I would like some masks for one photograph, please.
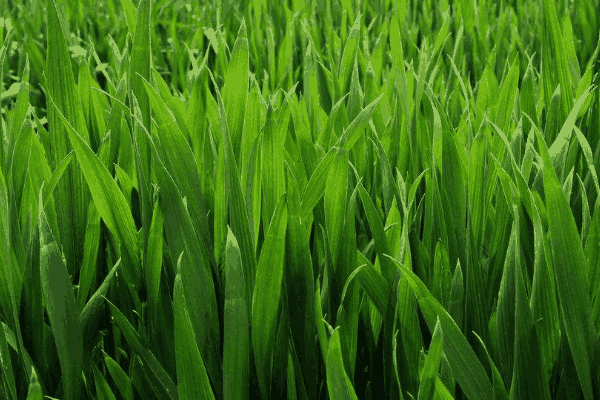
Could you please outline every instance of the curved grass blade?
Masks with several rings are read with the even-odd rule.
[[[71,149],[67,129],[61,122],[62,116],[73,123],[76,130],[82,135],[82,141],[89,144],[89,138],[84,120],[83,111],[73,74],[69,52],[65,35],[66,30],[59,18],[59,12],[55,0],[47,0],[47,48],[53,51],[47,51],[46,70],[47,99],[52,98],[52,105],[48,104],[48,117],[51,147],[50,158],[50,167],[55,167],[61,159],[65,157]],[[84,244],[83,244],[86,208],[89,202],[89,196],[86,192],[81,173],[82,168],[76,165],[70,165],[66,172],[65,178],[58,183],[58,189],[54,195],[56,202],[57,213],[60,217],[57,239],[65,254],[67,268],[70,274],[74,274],[76,266],[80,261]]]
[[[82,391],[83,345],[82,329],[79,321],[78,308],[70,276],[63,262],[59,248],[49,228],[45,213],[42,207],[43,186],[40,190],[39,227],[40,231],[40,276],[45,304],[55,340],[61,367],[65,400],[79,400]]]
[[[383,93],[366,106],[363,109],[350,124],[335,145],[338,146],[342,146],[350,151],[363,132],[363,130],[366,126],[384,94]]]
[[[351,382],[346,372],[344,365],[341,351],[341,347],[339,331],[339,326],[333,333],[329,341],[326,363],[327,371],[327,384],[329,396],[333,400],[349,400],[358,399]]]
[[[420,375],[420,381],[418,395],[418,400],[433,400],[435,391],[435,385],[439,368],[441,363],[441,359],[443,347],[443,331],[440,322],[439,317],[437,317],[432,339],[423,369]]]
[[[483,400],[493,398],[493,390],[484,368],[466,339],[452,318],[433,296],[419,278],[410,270],[402,265],[393,258],[387,255],[385,256],[396,263],[403,273],[403,277],[407,279],[418,301],[421,310],[430,330],[434,330],[436,315],[439,319],[444,333],[445,352],[454,376],[468,399],[473,400],[479,399]]]
[[[329,170],[334,160],[337,153],[337,147],[332,147],[324,158],[319,163],[309,179],[306,189],[302,195],[301,208],[301,217],[303,222],[308,220],[312,211],[324,194]]]
[[[276,324],[282,287],[283,265],[285,250],[285,239],[287,223],[287,213],[286,196],[283,195],[276,208],[262,249],[257,267],[255,287],[253,292],[252,309],[252,340],[260,388],[263,396],[268,397],[270,391],[271,367],[271,356],[274,348],[277,328]]]
[[[590,368],[595,352],[593,344],[597,334],[592,324],[591,302],[588,293],[586,258],[582,246],[575,221],[567,200],[556,175],[549,151],[540,133],[537,132],[538,143],[544,166],[544,189],[548,214],[555,217],[549,219],[550,240],[552,249],[560,307],[562,311],[567,338],[573,358],[583,394],[586,400],[593,399],[592,377]]]
[[[102,350],[104,357],[104,361],[107,368],[121,395],[124,400],[133,400],[133,386],[131,380],[125,371],[121,367],[118,363]]]
[[[111,310],[111,312],[116,322],[127,342],[143,361],[145,366],[161,386],[162,391],[172,400],[178,400],[177,388],[168,374],[160,364],[149,349],[144,346],[139,334],[122,313],[114,304],[104,297]]]
[[[92,369],[93,373],[96,392],[98,399],[107,400],[117,400],[106,380],[96,365],[92,365]]]
[[[128,283],[140,288],[141,276],[141,267],[140,250],[134,221],[127,202],[117,185],[104,165],[87,144],[57,108],[57,113],[68,132],[71,142],[95,203],[97,210],[109,229],[124,245],[133,265],[127,263],[124,272]],[[52,97],[50,102],[54,103]]]

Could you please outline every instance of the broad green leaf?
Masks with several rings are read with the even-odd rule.
[[[334,147],[332,147],[327,154],[320,162],[311,176],[302,197],[302,213],[301,215],[303,223],[308,220],[314,208],[322,197],[324,195],[328,176],[330,168],[337,155],[338,149]]]
[[[482,248],[485,229],[485,224],[487,220],[487,211],[485,194],[486,162],[486,156],[488,149],[487,135],[481,132],[475,138],[472,145],[469,163],[469,208],[472,231],[474,242],[472,246],[473,251],[472,256],[478,259]]]
[[[544,66],[542,69],[542,79],[544,90],[544,98],[546,104],[550,104],[552,94],[557,85],[560,85],[561,97],[559,119],[564,120],[567,116],[572,108],[573,102],[573,91],[567,56],[564,47],[563,36],[559,24],[555,2],[551,2],[541,1],[542,13],[542,63]]]
[[[494,400],[508,400],[509,396],[506,391],[505,386],[499,371],[491,357],[486,346],[481,338],[475,333],[474,334],[477,338],[481,344],[484,350],[492,371],[492,378],[494,394]]]
[[[285,280],[294,283],[287,286],[289,320],[292,343],[295,349],[290,349],[293,359],[297,356],[299,365],[295,376],[303,376],[302,382],[296,378],[296,384],[301,391],[304,384],[308,399],[317,397],[317,388],[318,376],[314,372],[318,362],[318,352],[316,340],[317,329],[315,317],[315,287],[310,249],[309,236],[301,221],[299,199],[300,195],[297,182],[288,175],[287,184],[288,202],[288,224],[286,240]]]
[[[76,87],[65,35],[65,27],[60,20],[55,0],[47,0],[47,48],[54,51],[47,51],[47,56],[45,68],[48,109],[48,117],[51,147],[50,157],[50,164],[53,169],[72,149],[73,143],[69,144],[69,134],[67,129],[61,121],[63,117],[72,124],[81,135],[82,142],[89,144],[89,140],[80,100]],[[65,253],[66,266],[70,274],[74,273],[76,267],[79,263],[83,249],[86,207],[88,206],[89,196],[86,192],[81,172],[84,167],[72,164],[67,169],[65,177],[58,182],[58,188],[54,195],[57,212],[60,217],[57,238]]]
[[[355,269],[348,279],[349,280],[353,278],[356,275],[361,283],[366,293],[377,309],[377,310],[382,316],[386,314],[389,296],[391,289],[388,283],[383,277],[364,256],[360,251],[357,251],[357,261],[361,266]]]
[[[360,25],[361,19],[360,12],[354,21],[347,39],[345,43],[343,53],[340,62],[338,80],[341,92],[335,97],[340,97],[348,92],[352,71],[353,64],[359,50]]]
[[[151,224],[149,229],[148,244],[145,260],[146,266],[144,273],[144,281],[147,292],[150,318],[155,320],[153,325],[158,329],[159,307],[159,295],[163,257],[163,240],[164,219],[160,204],[160,198],[154,202],[154,209]]]
[[[99,399],[116,400],[116,398],[106,380],[102,374],[98,369],[96,365],[92,365],[92,369],[94,378],[96,393]]]
[[[97,258],[100,241],[100,216],[93,202],[91,202],[88,208],[88,221],[84,246],[84,257],[82,266],[80,271],[78,297],[78,307],[81,311],[84,307],[90,290],[97,272]]]
[[[555,140],[552,144],[548,151],[552,160],[555,169],[562,172],[564,174],[563,170],[565,166],[567,147],[571,137],[573,130],[575,126],[575,122],[580,110],[591,91],[591,87],[588,87],[578,99],[569,114]]]
[[[178,383],[177,388],[180,399],[213,399],[215,398],[211,388],[206,370],[199,350],[196,341],[187,308],[180,270],[175,279],[174,289],[175,337],[175,350],[177,362],[177,371]],[[181,266],[181,257],[177,267],[179,271]]]
[[[505,132],[510,132],[509,128],[510,126],[510,119],[514,103],[515,97],[517,95],[519,74],[519,59],[516,57],[502,85],[502,88],[499,95],[495,118],[494,119],[496,124]]]
[[[223,386],[224,399],[244,399],[248,397],[250,357],[250,338],[248,309],[244,273],[239,245],[232,231],[228,228],[225,255],[225,284],[224,327],[223,361],[224,369]]]
[[[339,145],[348,150],[352,149],[357,140],[361,137],[363,130],[366,126],[384,94],[381,94],[364,108],[350,124],[344,132],[336,144]]]
[[[13,141],[15,140],[26,121],[26,114],[28,110],[30,98],[29,99],[30,85],[29,86],[30,75],[29,59],[26,55],[25,61],[25,65],[21,80],[17,97],[17,101],[14,107],[10,121],[9,129],[7,134],[8,144],[5,151],[2,154],[2,158],[6,157],[6,165],[9,166],[12,164],[12,158],[14,155]]]
[[[443,347],[443,332],[440,323],[439,317],[437,317],[432,339],[423,369],[420,375],[420,382],[418,394],[418,400],[432,400],[434,397],[435,384],[440,363]]]
[[[283,148],[285,139],[279,135],[279,124],[277,120],[278,113],[273,109],[273,105],[269,105],[267,112],[267,120],[263,131],[262,150],[262,175],[264,207],[263,210],[263,229],[266,231],[274,214],[275,209],[277,204],[285,190],[285,180],[283,154]]]
[[[178,393],[177,388],[168,374],[160,364],[150,350],[143,345],[140,335],[138,333],[119,309],[111,302],[107,299],[105,299],[111,310],[113,316],[123,335],[135,353],[140,356],[146,366],[160,385],[161,393],[165,395],[170,399],[175,400],[178,398]]]
[[[8,344],[4,330],[0,327],[0,367],[2,370],[2,382],[4,393],[7,397],[8,400],[17,400],[17,388],[15,378],[15,371],[13,367],[13,363],[10,356]]]
[[[332,258],[331,263],[334,273],[337,271],[339,254],[342,241],[347,201],[348,175],[348,163],[349,153],[347,150],[338,148],[336,155],[328,175],[324,193],[325,219],[329,244]]]
[[[263,395],[268,396],[270,392],[271,366],[271,357],[273,352],[277,328],[276,324],[282,287],[285,247],[285,238],[287,223],[287,208],[285,196],[281,196],[276,208],[262,249],[257,267],[256,280],[253,293],[252,306],[252,339],[259,382]]]
[[[344,365],[342,357],[339,333],[339,328],[336,328],[330,339],[329,344],[326,363],[327,369],[327,384],[329,396],[332,400],[353,399],[358,399],[351,382],[344,368]]]
[[[42,196],[43,188],[40,192],[39,226],[40,230],[40,277],[47,314],[51,325],[60,361],[65,400],[75,400],[80,398],[82,391],[83,345],[82,329],[79,320],[78,308],[70,277],[62,259],[59,248],[49,228],[45,213],[42,207]]]
[[[149,97],[145,89],[143,80],[150,81],[151,77],[152,55],[151,36],[152,30],[151,26],[152,0],[139,0],[135,22],[135,32],[129,65],[128,77],[129,81],[128,85],[129,105],[135,117],[140,116],[133,128],[132,140],[134,151],[136,172],[138,185],[137,187],[140,199],[139,204],[141,212],[142,228],[144,232],[142,250],[146,251],[147,241],[147,230],[150,225],[152,207],[150,190],[151,168],[151,151],[148,140],[143,131],[151,132],[151,113]],[[130,21],[130,28],[133,21]]]
[[[558,354],[560,342],[560,329],[558,305],[556,294],[556,284],[553,278],[552,262],[546,262],[552,257],[546,251],[544,232],[540,215],[537,207],[532,198],[533,209],[534,211],[533,217],[534,239],[534,272],[530,300],[530,304],[533,318],[536,322],[544,372],[548,378],[551,374],[552,366],[555,364]]]
[[[241,163],[241,150],[242,134],[248,91],[249,53],[248,41],[246,37],[246,26],[244,21],[242,21],[238,33],[231,55],[229,66],[226,74],[224,78],[225,82],[222,91],[223,101],[227,117],[227,121],[234,154],[236,154],[236,162]]]
[[[220,334],[216,297],[219,281],[213,281],[210,267],[211,262],[207,257],[207,250],[202,248],[199,236],[194,227],[183,197],[173,179],[168,173],[158,156],[155,166],[155,172],[160,189],[162,211],[164,216],[164,223],[167,241],[172,254],[179,254],[183,252],[186,265],[182,270],[182,281],[185,292],[185,297],[196,340],[210,377],[215,384],[214,389],[218,392],[222,386],[220,379],[221,352],[218,339]],[[151,142],[154,149],[155,144]]]
[[[379,262],[381,263],[383,275],[387,282],[391,282],[393,280],[394,268],[383,254],[389,254],[389,246],[387,238],[384,232],[384,228],[380,218],[371,199],[361,183],[359,183],[358,190],[368,221],[369,226],[375,242],[375,248],[379,258]]]
[[[227,197],[231,202],[229,206],[232,232],[239,240],[243,266],[245,270],[244,276],[246,283],[246,300],[249,316],[251,312],[252,301],[251,296],[254,290],[256,270],[255,248],[258,242],[257,238],[260,219],[260,189],[252,192],[252,210],[257,214],[253,214],[255,229],[251,224],[244,200],[243,193],[239,178],[239,174],[230,138],[224,105],[219,90],[217,94],[221,131],[223,137],[226,174],[226,189]],[[261,162],[257,153],[258,143],[258,137],[250,157],[257,157],[253,164],[255,166]],[[255,175],[259,180],[261,171],[255,171]],[[251,232],[255,232],[255,244],[251,243],[253,239]],[[209,71],[212,82],[216,88],[214,78]],[[254,182],[248,181],[247,186]]]
[[[112,282],[114,277],[120,266],[121,260],[120,258],[109,272],[103,282],[85,305],[79,315],[79,321],[84,333],[88,333],[86,330],[88,322],[90,321],[90,317],[101,311],[100,307],[103,303],[103,298],[106,294]]]
[[[42,386],[34,369],[31,373],[30,383],[27,394],[27,400],[43,400],[43,391]]]
[[[531,398],[550,399],[549,381],[544,372],[537,331],[533,321],[525,286],[523,269],[521,262],[516,262],[512,271],[507,271],[514,274],[515,296],[515,330],[513,375],[510,393],[511,399]],[[518,250],[520,237],[517,237],[515,243]],[[515,216],[515,223],[519,218]]]
[[[127,263],[124,272],[129,283],[138,287],[141,280],[141,267],[140,252],[135,225],[132,215],[129,211],[129,207],[123,195],[105,167],[97,156],[93,152],[88,145],[65,118],[61,112],[57,110],[57,114],[61,119],[68,132],[70,140],[77,156],[77,160],[83,172],[98,212],[111,232],[123,243],[133,265]]]
[[[133,400],[133,388],[132,383],[130,378],[121,367],[118,363],[103,351],[104,361],[106,365],[108,371],[120,392],[121,396],[126,400]]]
[[[549,227],[559,300],[570,350],[574,361],[582,392],[587,400],[592,400],[594,391],[592,387],[591,362],[594,358],[595,350],[592,345],[597,334],[592,324],[591,303],[588,293],[586,281],[586,259],[571,210],[557,177],[552,163],[551,156],[541,135],[537,134],[539,148],[543,159],[544,171],[544,189],[548,214],[555,217],[549,219]]]
[[[396,263],[403,273],[403,277],[407,279],[415,295],[430,330],[434,330],[436,318],[439,318],[444,334],[444,350],[456,379],[464,392],[469,399],[491,399],[493,395],[493,390],[485,371],[471,347],[452,318],[434,298],[419,278],[411,271],[391,257],[387,256],[391,260]]]
[[[206,258],[211,260],[211,266],[213,262],[211,255],[212,241],[207,226],[205,200],[200,192],[201,180],[197,165],[194,156],[185,136],[180,130],[169,109],[156,91],[144,80],[143,82],[149,98],[159,130],[158,140],[160,152],[164,155],[163,160],[181,192],[188,200],[188,208],[196,231],[201,238]]]
[[[121,0],[121,5],[123,9],[125,18],[131,37],[135,37],[136,23],[137,13],[137,9],[132,0]]]

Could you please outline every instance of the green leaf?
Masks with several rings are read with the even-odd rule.
[[[238,33],[231,55],[229,66],[224,79],[225,83],[222,91],[223,101],[227,117],[227,122],[231,139],[234,154],[236,154],[236,162],[241,163],[241,153],[240,149],[242,137],[242,132],[248,92],[249,52],[248,40],[246,37],[246,28],[245,21],[242,21]]]
[[[80,398],[82,391],[83,345],[82,329],[79,320],[79,313],[71,279],[63,262],[59,248],[49,228],[45,213],[42,207],[42,188],[40,194],[39,224],[40,230],[40,275],[44,299],[48,316],[52,329],[60,362],[65,400],[76,400]]]
[[[230,228],[228,229],[225,256],[225,297],[224,314],[223,375],[223,385],[224,399],[246,399],[248,395],[249,378],[250,340],[248,308],[243,265],[238,243]]]
[[[331,399],[334,400],[358,399],[351,382],[345,370],[341,350],[339,331],[339,327],[335,329],[335,330],[330,339],[329,344],[326,362],[327,370],[327,382],[328,392]]]
[[[181,256],[177,265],[178,271],[174,285],[174,309],[175,349],[177,365],[177,371],[178,383],[177,388],[180,399],[213,399],[215,398],[211,388],[207,373],[199,350],[196,341],[187,308],[180,270],[181,266]]]
[[[104,356],[104,361],[106,365],[108,371],[116,385],[122,397],[126,400],[133,400],[133,388],[131,380],[125,372],[118,363],[103,351],[102,352]]]
[[[491,399],[493,395],[493,390],[484,368],[479,361],[475,353],[452,318],[432,295],[420,279],[414,273],[391,257],[386,256],[391,260],[396,263],[403,273],[403,277],[407,279],[415,295],[430,330],[434,330],[436,318],[439,318],[444,334],[444,348],[454,376],[469,399]]]
[[[370,119],[384,94],[382,94],[366,106],[364,108],[349,125],[340,139],[337,141],[336,146],[341,146],[348,150],[352,149],[357,140],[360,138],[363,131]]]
[[[131,37],[135,37],[136,24],[137,12],[137,8],[131,0],[121,0],[121,5],[123,9],[125,18]]]
[[[167,373],[149,349],[145,347],[138,333],[119,309],[111,302],[107,299],[105,299],[111,310],[112,315],[128,343],[135,353],[139,355],[143,361],[145,366],[160,385],[161,393],[165,395],[172,400],[176,400],[178,396],[177,388]]]
[[[84,120],[82,107],[75,83],[64,27],[61,22],[55,0],[47,0],[47,48],[54,51],[48,51],[45,69],[47,90],[48,114],[51,147],[50,160],[51,167],[55,167],[71,150],[73,144],[69,145],[69,135],[61,120],[65,119],[70,122],[81,135],[81,141],[89,144],[89,138]],[[55,195],[57,214],[60,215],[59,226],[60,231],[57,235],[58,244],[62,247],[65,254],[67,269],[71,275],[75,272],[76,265],[79,265],[84,246],[85,213],[89,198],[82,181],[81,168],[75,165],[70,165],[67,170],[64,179],[60,180]]]
[[[592,324],[591,304],[586,277],[586,259],[575,221],[567,200],[556,175],[549,152],[543,139],[538,131],[537,135],[539,148],[543,159],[544,171],[544,189],[548,214],[553,216],[549,221],[549,227],[559,300],[564,322],[567,338],[583,394],[586,400],[590,400],[594,397],[592,385],[591,362],[594,358],[595,351],[593,344],[597,334]]]
[[[420,378],[420,382],[418,394],[418,400],[432,400],[434,397],[434,392],[437,375],[440,365],[443,346],[443,332],[441,326],[439,316],[437,318],[430,346]]]
[[[336,155],[328,175],[324,194],[325,220],[332,259],[331,264],[335,273],[337,266],[342,239],[345,220],[345,214],[347,202],[348,174],[348,165],[349,153],[347,150],[338,148]]]
[[[271,364],[270,360],[273,352],[277,328],[276,324],[282,287],[283,269],[283,263],[285,251],[285,238],[287,223],[287,208],[285,196],[282,196],[275,210],[260,256],[257,268],[255,285],[253,293],[252,308],[252,341],[260,387],[264,397],[268,397],[270,392]]]
[[[324,158],[323,157],[309,179],[307,186],[302,196],[301,206],[302,210],[301,216],[303,222],[308,221],[313,209],[317,204],[324,194],[326,186],[328,174],[331,166],[336,157],[338,150],[336,147],[332,147]]]
[[[93,373],[96,393],[99,399],[116,400],[116,398],[106,380],[96,365],[92,365],[92,369]]]
[[[141,267],[140,250],[134,221],[126,200],[104,165],[87,144],[65,118],[61,112],[57,110],[57,114],[63,122],[64,126],[68,130],[69,138],[75,150],[79,164],[83,172],[98,212],[111,232],[123,243],[133,265],[127,263],[124,272],[128,283],[139,287],[141,280]],[[50,99],[54,105],[52,98]]]

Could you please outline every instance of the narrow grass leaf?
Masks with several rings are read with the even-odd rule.
[[[336,144],[342,146],[346,149],[351,150],[356,142],[361,136],[366,125],[369,121],[384,94],[381,94],[364,108],[363,109],[350,124],[345,131]]]
[[[402,271],[404,276],[408,281],[415,295],[430,330],[435,328],[435,318],[439,318],[444,334],[444,348],[454,376],[469,399],[489,399],[493,397],[492,387],[484,369],[473,350],[452,318],[434,298],[419,278],[411,271],[391,257],[386,256],[397,264]]]
[[[322,197],[324,195],[328,176],[331,166],[337,155],[337,148],[333,147],[328,151],[327,155],[323,157],[309,179],[307,186],[302,196],[301,206],[302,210],[301,216],[303,222],[308,221],[309,218],[314,208]]]
[[[103,351],[105,365],[109,373],[116,385],[122,397],[126,400],[133,400],[133,388],[132,383],[130,378],[117,362],[108,355]]]
[[[443,332],[438,316],[436,322],[428,353],[420,377],[420,382],[418,394],[418,400],[431,400],[434,398],[435,388],[435,383],[440,365],[444,339]]]
[[[116,400],[116,398],[107,382],[102,373],[101,373],[96,365],[92,365],[92,369],[94,378],[94,382],[96,391],[96,394],[99,399],[106,400]]]
[[[181,275],[179,271],[175,279],[174,290],[175,343],[175,349],[177,364],[177,371],[178,383],[177,388],[180,399],[213,399],[215,398],[211,388],[207,373],[199,350],[196,341],[187,309]],[[180,269],[180,261],[177,268]]]
[[[327,384],[329,396],[332,400],[353,399],[358,399],[351,382],[345,370],[342,356],[339,332],[339,326],[330,338],[326,362],[327,370]]]
[[[73,124],[82,136],[82,141],[89,143],[89,138],[83,118],[83,112],[74,79],[64,27],[61,22],[55,0],[47,0],[48,21],[47,26],[47,48],[54,51],[47,51],[46,70],[46,80],[47,90],[46,95],[52,99],[48,107],[48,117],[51,147],[50,166],[55,167],[69,152],[74,144],[69,145],[69,136],[61,121],[63,115],[69,121]],[[74,165],[70,165],[66,172],[66,176],[58,184],[58,189],[55,194],[57,212],[61,217],[59,225],[60,233],[56,236],[64,250],[67,268],[70,274],[74,274],[75,266],[79,264],[83,246],[86,208],[88,204],[88,197],[82,184],[81,167]]]
[[[246,36],[246,26],[244,21],[242,21],[238,33],[231,55],[229,66],[224,79],[225,81],[222,92],[223,100],[227,117],[227,121],[234,154],[236,154],[236,159],[237,163],[241,163],[241,146],[242,132],[248,92],[249,50],[248,40]]]
[[[591,307],[586,281],[586,259],[574,219],[567,200],[561,188],[552,163],[551,156],[541,135],[537,134],[539,148],[543,159],[544,169],[544,188],[548,213],[556,217],[549,219],[549,227],[559,300],[569,345],[573,358],[584,397],[588,400],[593,398],[592,380],[590,367],[595,353],[593,346],[593,339],[597,334],[592,324]]]
[[[111,302],[107,299],[105,299],[111,310],[113,316],[123,335],[135,353],[139,355],[154,377],[159,383],[164,393],[169,399],[174,400],[178,399],[177,388],[168,374],[160,364],[149,349],[144,346],[138,333],[119,309]]]
[[[275,343],[277,314],[279,306],[282,287],[283,271],[283,263],[285,251],[285,238],[287,223],[287,208],[285,196],[282,196],[276,208],[262,249],[257,267],[256,278],[252,303],[252,340],[260,386],[264,396],[268,396],[270,391],[271,366],[270,362]]]
[[[228,229],[225,253],[225,297],[224,314],[223,375],[223,386],[224,399],[238,399],[242,400],[248,397],[249,389],[250,336],[249,325],[249,320],[244,272],[240,250],[237,240],[230,229]]]
[[[42,207],[42,196],[43,188],[40,192],[39,226],[40,230],[40,275],[44,299],[61,365],[62,378],[65,400],[76,400],[80,398],[82,391],[83,345],[82,329],[79,321],[78,308],[71,280],[67,270],[62,260],[59,248],[49,228],[45,213]]]
[[[347,200],[348,176],[348,163],[349,153],[347,150],[338,148],[334,161],[330,169],[327,179],[324,196],[325,219],[329,244],[332,257],[331,264],[336,272],[343,233]]]
[[[373,266],[369,260],[359,251],[357,251],[357,261],[360,266],[354,270],[348,279],[349,280],[355,275],[357,276],[363,288],[368,296],[375,306],[377,310],[382,316],[386,315],[387,307],[387,303],[389,298],[389,294],[391,290],[389,283],[384,278]]]
[[[135,225],[130,209],[123,195],[105,167],[88,145],[68,122],[61,112],[57,110],[57,114],[61,119],[67,130],[78,160],[99,213],[109,229],[124,245],[133,265],[126,264],[128,268],[124,270],[127,280],[138,287],[141,280],[141,267],[140,252]]]

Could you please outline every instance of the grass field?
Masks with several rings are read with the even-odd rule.
[[[433,399],[508,400],[600,398],[600,99],[597,87],[600,68],[600,5],[598,0],[439,0],[213,0],[3,0],[0,9],[0,399],[160,399],[299,399]]]

